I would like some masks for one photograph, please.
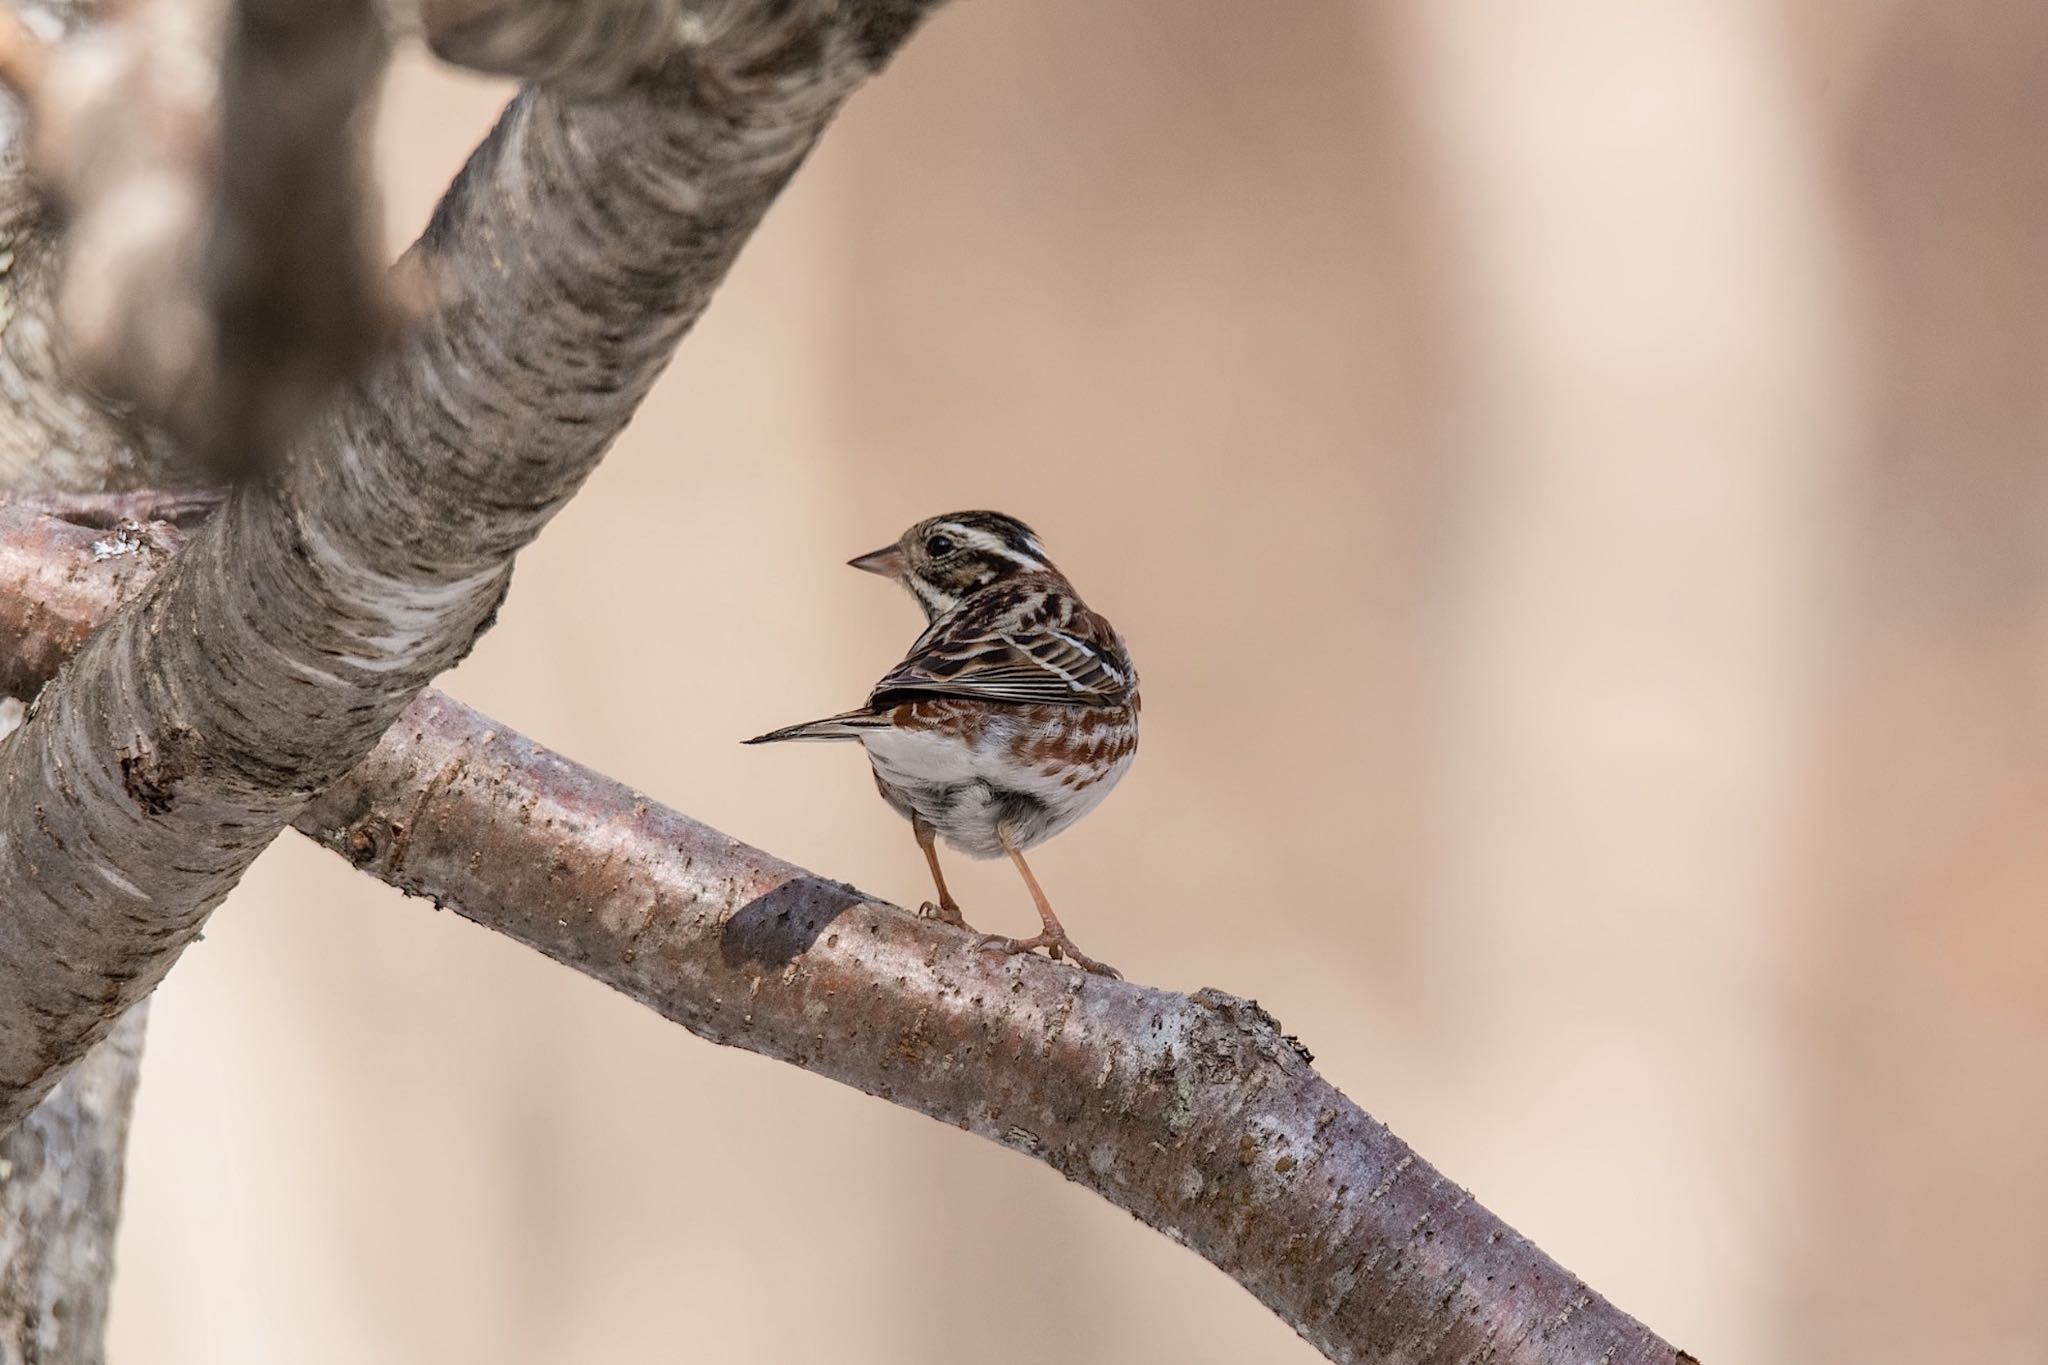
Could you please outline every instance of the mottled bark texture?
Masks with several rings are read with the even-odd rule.
[[[0,1365],[99,1365],[102,1359],[126,1143],[148,1007],[139,1003],[13,1131],[0,1138]],[[54,311],[59,248],[28,170],[18,109],[0,98],[0,393],[5,395],[6,421],[0,421],[0,488],[97,488],[176,481],[180,468],[156,443],[83,392],[56,342]],[[62,608],[112,607],[113,596],[81,601],[78,591],[105,592],[138,582],[124,553],[118,575],[103,572],[62,583],[19,584],[17,592],[48,593]],[[51,39],[60,36],[85,7],[71,0],[47,0],[15,12]],[[0,674],[38,662],[0,646]],[[0,707],[0,736],[19,723],[19,706],[11,701]],[[98,537],[114,550],[126,536]],[[118,517],[101,530],[116,532]]]
[[[705,1038],[787,1061],[996,1141],[1043,1162],[1215,1263],[1333,1361],[1668,1365],[1689,1359],[1585,1286],[1440,1174],[1312,1070],[1308,1051],[1254,1003],[1208,989],[1190,996],[1089,976],[1059,963],[980,950],[977,936],[921,919],[751,848],[549,751],[432,692],[413,702],[365,761],[299,815],[296,826],[373,875],[520,941],[630,996]],[[33,557],[52,559],[40,573],[105,583],[67,598],[85,611],[125,590],[113,563],[92,559],[91,531],[0,509],[0,544],[36,533],[32,547],[0,561],[0,651],[32,634],[69,639],[83,622],[9,607]]]
[[[453,185],[413,255],[444,301],[330,406],[271,480],[239,490],[175,561],[81,649],[0,756],[0,1130],[17,1122],[72,1063],[157,982],[257,854],[314,794],[355,765],[429,679],[465,654],[506,591],[512,557],[573,493],[632,413],[762,214],[846,95],[906,36],[916,12],[890,0],[842,4],[823,12],[758,0],[710,43],[608,99],[575,101],[543,91],[519,96]]]
[[[103,1359],[103,1338],[123,1176],[123,1160],[145,1029],[146,1001],[136,1007],[14,1131],[0,1138],[0,1365],[95,1365]],[[102,572],[82,576],[92,597],[70,596],[69,608],[110,607],[117,593],[134,583],[133,575]],[[0,705],[0,741],[20,723],[20,705],[10,700]],[[0,579],[21,590],[35,587],[2,570]],[[0,545],[13,541],[0,531]]]
[[[104,1359],[103,1340],[123,1179],[123,1160],[139,1069],[147,1004],[135,1007],[19,1126],[0,1140],[0,1365],[96,1365]]]
[[[418,700],[367,760],[299,817],[298,826],[372,874],[529,945],[629,995],[707,1039],[785,1060],[1033,1156],[1213,1262],[1334,1361],[1671,1364],[1678,1354],[1515,1233],[1314,1072],[1307,1050],[1254,1003],[1211,990],[1180,994],[1089,976],[1064,964],[981,950],[978,935],[923,920],[757,851],[545,750],[442,696]]]

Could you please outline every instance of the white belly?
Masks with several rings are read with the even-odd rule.
[[[888,729],[868,732],[862,738],[884,796],[906,819],[913,813],[935,829],[950,846],[978,859],[1004,856],[1003,834],[1019,849],[1027,849],[1055,835],[1100,803],[1129,767],[1133,754],[1128,753],[1079,790],[1035,765],[1014,760],[1014,722],[1006,717],[993,720],[979,743],[971,746],[952,734],[937,730]]]

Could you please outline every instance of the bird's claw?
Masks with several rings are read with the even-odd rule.
[[[1016,939],[1001,935],[985,935],[980,944],[980,948],[997,948],[1010,955],[1027,953],[1038,948],[1044,948],[1051,959],[1057,961],[1064,957],[1088,973],[1114,979],[1121,979],[1121,973],[1107,964],[1087,956],[1062,934],[1042,933],[1028,939]]]
[[[925,919],[934,919],[953,926],[963,928],[968,927],[962,913],[957,904],[925,902],[918,907],[918,917]]]

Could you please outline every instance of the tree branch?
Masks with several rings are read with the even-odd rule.
[[[0,694],[30,699],[83,644],[94,628],[140,589],[183,543],[172,526],[117,519],[111,521],[84,496],[60,500],[0,503],[0,581],[11,585],[8,602],[0,608]],[[107,506],[132,505],[133,498],[115,494]]]
[[[355,370],[390,325],[374,245],[362,143],[385,49],[384,28],[369,0],[133,0],[58,48],[29,102],[38,175],[67,213],[66,267],[56,299],[68,350],[96,388],[134,402],[174,433],[216,478],[245,473],[284,446],[338,381]]]
[[[139,1003],[14,1131],[0,1138],[0,1357],[65,1365],[95,1365],[103,1359],[103,1337],[123,1180],[123,1160],[136,1088],[148,1005]]]
[[[56,1365],[100,1365],[128,1133],[149,1004],[145,999],[12,1131],[0,1137],[0,1360],[34,1360]],[[42,518],[20,517],[22,528],[65,534],[0,537],[0,577],[18,594],[17,607],[49,627],[44,632],[9,632],[0,677],[0,740],[18,727],[22,707],[5,693],[31,694],[89,629],[91,617],[109,615],[122,593],[132,591],[174,551],[181,537],[169,524],[148,529],[119,515],[121,508],[162,504],[181,511],[193,505],[185,495],[114,496],[78,515],[99,521],[99,532]],[[77,572],[80,561],[94,564],[96,573]],[[51,555],[37,568],[36,554]]]
[[[600,101],[529,92],[516,100],[443,201],[413,257],[444,286],[447,302],[326,410],[274,481],[241,490],[51,684],[0,762],[0,1130],[20,1120],[62,1072],[152,988],[258,853],[311,798],[357,763],[428,680],[461,657],[494,616],[514,555],[575,491],[636,407],[762,214],[846,96],[909,31],[901,0],[842,3],[820,17],[773,0],[748,0],[731,28],[683,64]]]
[[[12,491],[167,486],[187,476],[192,466],[168,442],[134,421],[131,414],[95,397],[83,378],[77,357],[63,344],[58,320],[62,248],[43,193],[29,172],[27,140],[14,107],[0,98],[0,392],[5,394],[6,421],[0,423],[0,488]],[[32,9],[49,34],[62,34],[82,21],[83,0],[46,0]],[[28,7],[6,6],[6,22],[29,35]],[[33,94],[40,100],[48,86],[46,60]]]
[[[13,1131],[0,1138],[0,1358],[42,1361],[52,1365],[99,1365],[102,1359],[127,1139],[146,1023],[147,1001],[137,1005]],[[0,391],[7,395],[8,420],[0,425],[0,487],[63,486],[102,488],[143,477],[143,442],[117,417],[81,397],[58,357],[53,316],[56,251],[53,235],[41,222],[42,203],[27,170],[17,119],[0,109]],[[21,13],[9,8],[0,14],[13,55],[2,59],[10,86],[28,103],[41,96],[49,60]],[[57,0],[39,7],[38,19],[50,35],[61,33],[82,6]],[[0,703],[0,738],[19,724],[19,703]],[[177,477],[174,467],[161,462],[147,473],[165,484]]]
[[[1314,1071],[1307,1051],[1254,1003],[1208,989],[1191,996],[1087,976],[1060,963],[979,951],[976,936],[926,921],[744,845],[535,744],[440,694],[415,700],[362,764],[298,816],[296,826],[374,876],[538,949],[711,1040],[786,1061],[1001,1143],[1045,1163],[1213,1262],[1334,1361],[1673,1364],[1687,1358],[1585,1286],[1441,1175]],[[71,575],[84,583],[67,602],[110,606],[136,573],[90,557],[93,532],[0,505],[0,650],[75,637],[84,620],[19,605],[36,582]]]
[[[545,0],[421,0],[420,19],[429,47],[443,60],[488,73],[553,84],[585,94],[613,93],[635,76],[653,69],[708,36],[704,12],[724,10],[728,18],[736,6],[717,0],[592,0],[572,6]]]
[[[222,76],[220,152],[203,283],[208,296],[213,362],[208,403],[192,425],[214,469],[231,476],[253,470],[281,451],[298,434],[308,415],[392,333],[396,315],[385,293],[364,142],[388,45],[373,0],[238,0],[230,22]]]
[[[609,94],[681,56],[724,46],[746,29],[748,0],[589,0],[565,5],[556,0],[420,0],[420,21],[431,49],[444,60],[476,70],[549,85],[579,95]],[[930,0],[870,0],[856,20],[861,46],[878,53],[893,51],[930,7]],[[832,12],[839,0],[785,0],[791,21],[812,24]]]
[[[97,1365],[104,1357],[104,1333],[123,1179],[125,1151],[149,1003],[138,1004],[14,1131],[0,1138],[0,1359],[42,1361],[54,1365]],[[0,700],[0,740],[20,724],[20,703]],[[114,575],[98,574],[97,579],[120,586]]]

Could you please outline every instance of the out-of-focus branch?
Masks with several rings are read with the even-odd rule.
[[[567,93],[585,95],[614,93],[630,81],[691,53],[732,47],[752,26],[752,0],[587,0],[573,5],[551,0],[418,0],[419,23],[431,48],[444,60],[480,71],[546,84]],[[931,6],[930,0],[868,0],[853,17],[858,43],[878,57],[895,49]],[[787,21],[799,26],[814,25],[840,8],[840,0],[784,0]]]
[[[83,646],[0,756],[0,1129],[14,1124],[126,1009],[149,992],[254,858],[311,797],[356,764],[430,678],[459,659],[490,622],[508,583],[511,558],[572,495],[632,413],[767,208],[845,98],[907,32],[900,0],[845,0],[822,17],[776,0],[748,0],[731,27],[683,68],[594,101],[530,92],[515,102],[451,189],[414,255],[446,297],[322,414],[275,477],[240,489],[176,560]]]
[[[546,81],[582,93],[614,92],[634,76],[656,68],[700,35],[703,22],[694,18],[697,11],[740,9],[729,0],[591,0],[573,5],[547,0],[422,0],[418,11],[428,44],[441,59],[480,71],[532,81]]]
[[[104,1359],[103,1340],[124,1171],[124,1152],[137,1085],[148,1004],[138,1004],[15,1130],[0,1138],[0,1359],[46,1362],[50,1365],[98,1365]]]
[[[48,196],[62,212],[61,267],[52,299],[57,344],[78,385],[138,410],[194,448],[213,390],[214,335],[203,266],[219,156],[219,68],[226,0],[130,0],[99,22],[81,27],[60,45],[30,113],[31,161]]]
[[[70,217],[58,310],[69,347],[94,387],[135,402],[197,452],[216,475],[244,472],[288,443],[314,405],[360,364],[386,323],[361,143],[385,48],[382,24],[370,0],[239,0],[224,14],[220,0],[136,0],[59,47],[31,104],[37,165]]]
[[[365,151],[371,112],[387,50],[384,28],[372,0],[238,0],[230,20],[223,72],[217,187],[204,271],[213,336],[212,393],[196,427],[216,469],[230,473],[254,468],[281,451],[297,434],[308,415],[391,334],[397,315],[386,294]]]
[[[98,489],[145,486],[163,488],[193,477],[193,465],[124,409],[94,397],[74,357],[62,343],[58,315],[62,248],[43,192],[30,173],[22,104],[0,95],[0,395],[4,395],[4,420],[0,420],[0,490]],[[46,0],[30,5],[0,2],[0,21],[38,42],[59,39],[84,19],[82,0]],[[35,95],[39,100],[47,80],[37,83]]]
[[[1673,1365],[1691,1359],[1607,1302],[1441,1175],[1314,1071],[1308,1052],[1256,1004],[1208,989],[1191,996],[1089,976],[1058,963],[981,951],[974,936],[906,913],[742,844],[535,744],[446,697],[427,692],[411,704],[363,762],[297,817],[296,826],[374,876],[513,938],[619,990],[705,1038],[786,1061],[993,1140],[1044,1163],[1217,1264],[1332,1360],[1553,1365]],[[90,531],[0,506],[0,572],[0,651],[35,634],[61,642],[87,623],[76,615],[29,617],[20,603],[30,564],[87,580],[65,613],[107,606],[136,582],[93,553]]]

